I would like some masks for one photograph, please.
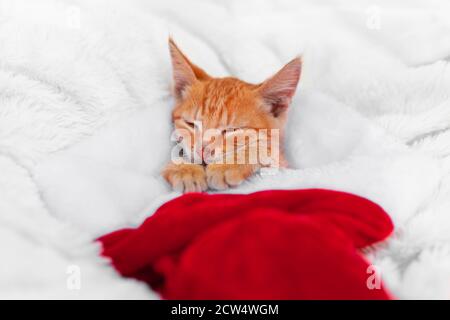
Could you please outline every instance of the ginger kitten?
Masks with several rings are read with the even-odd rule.
[[[300,58],[296,58],[283,67],[279,72],[261,84],[251,84],[232,77],[214,78],[192,63],[169,38],[169,45],[173,70],[175,105],[172,116],[175,129],[174,140],[178,142],[178,148],[172,155],[172,160],[163,171],[163,176],[173,188],[182,192],[202,192],[208,189],[221,190],[237,186],[261,168],[270,167],[287,166],[281,148],[281,143],[288,109],[297,87],[301,72],[302,63]]]

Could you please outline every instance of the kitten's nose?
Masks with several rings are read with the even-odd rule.
[[[214,148],[206,147],[202,149],[202,157],[205,162],[210,161],[214,159],[216,155],[215,153],[216,153]]]
[[[199,149],[197,153],[200,158],[201,156],[201,159],[204,159],[206,152],[205,148],[200,148],[202,149]]]
[[[203,146],[201,147],[196,148],[195,153],[202,161],[204,161],[205,153],[205,149]]]
[[[203,140],[202,143],[201,153],[202,159],[204,159],[206,154],[208,150],[207,144],[208,146],[208,141]]]

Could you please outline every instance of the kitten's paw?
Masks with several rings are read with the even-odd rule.
[[[206,180],[206,175],[204,167],[200,165],[190,164],[168,164],[164,170],[162,174],[165,179],[170,183],[173,189],[184,193],[197,192],[202,192],[207,190],[208,186]]]
[[[215,164],[211,164],[206,167],[206,174],[208,186],[212,189],[219,190],[224,190],[230,187],[234,187],[239,186],[242,182],[253,174],[255,170],[254,166],[250,165],[239,165]]]

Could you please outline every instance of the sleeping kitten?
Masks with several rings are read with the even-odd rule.
[[[175,128],[174,140],[178,142],[180,147],[172,156],[172,160],[163,171],[163,177],[171,184],[173,188],[182,192],[202,192],[208,189],[221,190],[238,186],[262,167],[286,167],[286,161],[280,148],[289,105],[295,92],[300,78],[302,63],[300,57],[291,61],[272,77],[260,84],[251,84],[232,77],[222,78],[214,78],[192,63],[180,50],[170,38],[169,45],[173,68],[174,92],[176,104],[172,114],[172,118]]]

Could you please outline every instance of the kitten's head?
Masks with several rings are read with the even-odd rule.
[[[181,51],[170,38],[169,45],[173,68],[174,88],[173,88],[176,104],[172,114],[175,128],[187,132],[191,132],[191,142],[194,138],[194,130],[196,125],[201,124],[203,132],[209,129],[215,129],[220,132],[224,141],[250,130],[273,129],[283,130],[287,115],[287,111],[295,92],[300,78],[302,62],[300,58],[296,58],[283,67],[279,72],[260,84],[250,84],[233,77],[215,78],[209,75],[203,70],[191,62]],[[208,137],[201,142],[204,147],[212,140]],[[195,147],[191,143],[191,151]],[[205,153],[202,147],[201,153]]]

